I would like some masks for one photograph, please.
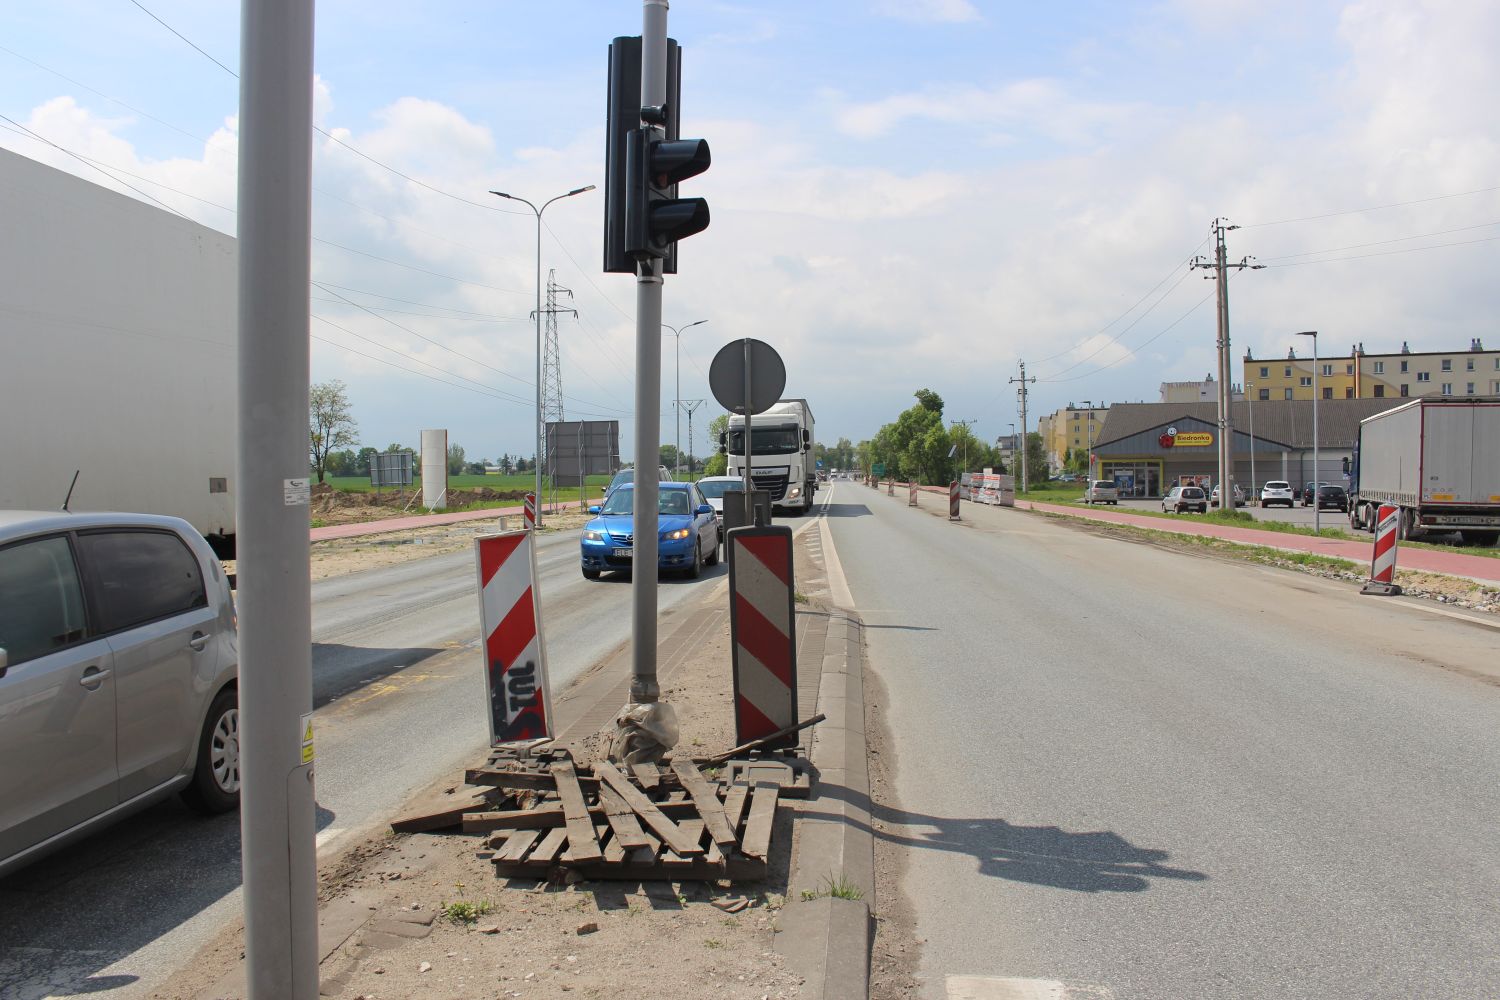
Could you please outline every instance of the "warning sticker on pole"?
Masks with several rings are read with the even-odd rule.
[[[299,730],[301,734],[301,764],[305,765],[313,762],[314,758],[313,715],[309,713],[301,717]]]
[[[310,480],[306,478],[284,480],[284,506],[307,506],[310,502]]]
[[[482,642],[489,710],[491,744],[553,736],[544,641],[534,583],[536,574],[533,532],[524,530],[477,538],[476,543],[481,609]]]

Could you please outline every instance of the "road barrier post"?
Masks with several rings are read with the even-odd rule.
[[[894,488],[895,482],[893,477],[892,479],[888,480],[888,496],[894,496]]]
[[[797,723],[797,681],[792,528],[782,525],[732,528],[726,536],[730,595],[732,667],[737,745],[763,738]],[[766,745],[771,749],[795,746],[799,738],[794,733]]]
[[[537,515],[537,495],[532,492],[527,492],[524,496],[524,520],[526,529],[533,529],[536,527]]]
[[[908,497],[908,507],[918,507],[917,493],[918,491],[914,478],[908,485],[909,496]]]
[[[1403,593],[1402,588],[1393,582],[1397,559],[1397,538],[1401,512],[1400,508],[1390,505],[1380,505],[1377,513],[1374,545],[1370,578],[1361,590],[1361,594],[1380,596],[1397,596]]]
[[[961,520],[960,513],[960,483],[956,480],[950,483],[949,492],[949,520],[954,521]]]
[[[535,594],[536,558],[532,528],[476,538],[476,560],[479,584],[481,626],[491,744],[553,736],[544,642],[539,607]]]

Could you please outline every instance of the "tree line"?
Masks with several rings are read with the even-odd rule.
[[[998,448],[974,435],[968,426],[962,422],[944,423],[944,402],[937,392],[924,388],[913,394],[917,402],[879,429],[873,438],[853,447],[855,462],[835,468],[856,467],[868,473],[878,464],[883,466],[885,476],[926,485],[946,485],[964,471],[980,471],[988,467],[1001,474],[1008,471]],[[1037,451],[1041,451],[1040,435],[1035,435]],[[1046,465],[1038,463],[1044,478]]]

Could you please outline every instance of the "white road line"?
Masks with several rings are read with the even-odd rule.
[[[1109,988],[1095,984],[1066,983],[1055,980],[1025,978],[948,975],[946,979],[947,1000],[1113,1000],[1114,994]]]

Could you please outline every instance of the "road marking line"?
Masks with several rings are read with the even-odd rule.
[[[819,526],[825,562],[825,572],[828,579],[830,596],[835,606],[847,610],[854,610],[854,603],[832,535],[831,529],[827,527],[826,513],[834,491],[830,489],[829,500],[825,502],[824,509],[815,521]]]
[[[1056,980],[1025,978],[949,975],[945,977],[948,1000],[1113,1000],[1113,991],[1106,987],[1092,984],[1066,983]]]

